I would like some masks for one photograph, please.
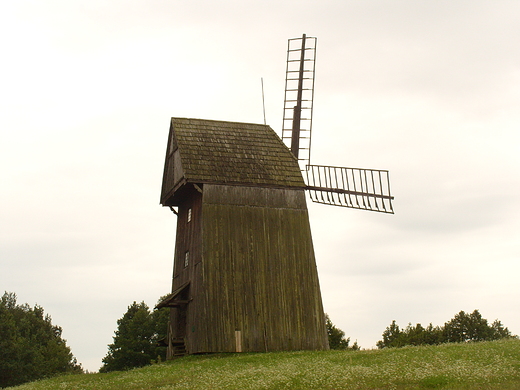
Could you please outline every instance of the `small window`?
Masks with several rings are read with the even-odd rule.
[[[184,267],[187,267],[189,264],[189,251],[187,251],[185,252]]]
[[[190,208],[189,207],[187,217],[187,221],[188,223],[191,222],[192,216],[192,209]]]

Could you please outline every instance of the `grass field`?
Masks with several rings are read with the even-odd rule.
[[[520,339],[511,339],[492,342],[448,344],[436,346],[407,347],[395,349],[352,351],[298,352],[203,355],[190,356],[125,372],[116,372],[105,374],[89,374],[62,376],[11,388],[21,390],[49,390],[62,389],[71,390],[196,389],[405,389],[520,389]]]

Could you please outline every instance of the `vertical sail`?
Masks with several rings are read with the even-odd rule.
[[[282,138],[287,145],[298,160],[302,171],[310,162],[311,133],[312,129],[312,116],[314,93],[314,75],[317,39],[314,37],[307,37],[304,33],[301,38],[288,39],[285,91],[282,133]]]

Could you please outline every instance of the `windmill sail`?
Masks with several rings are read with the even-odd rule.
[[[312,121],[314,90],[314,75],[317,39],[314,37],[307,37],[304,33],[301,38],[288,39],[286,75],[282,134],[283,140],[289,147],[298,160],[302,171],[310,162],[310,156]]]
[[[393,214],[392,202],[393,198],[390,193],[389,174],[388,170],[382,170],[316,165],[310,165],[310,158],[312,119],[314,92],[316,46],[317,38],[304,35],[300,38],[288,39],[284,110],[282,132],[282,139],[297,159],[306,182],[306,187],[313,202]]]
[[[312,201],[319,203],[380,212],[393,214],[392,200],[395,198],[390,194],[389,172],[385,170],[366,169],[316,165],[308,165],[306,172],[307,191],[308,189]]]

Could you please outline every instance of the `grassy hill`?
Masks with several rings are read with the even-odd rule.
[[[520,339],[511,339],[491,342],[451,344],[436,346],[407,347],[396,349],[355,351],[295,352],[244,354],[226,354],[190,356],[125,372],[115,372],[107,374],[89,374],[62,376],[19,386],[11,389],[36,390],[65,389],[72,390],[195,389],[399,389],[520,389]]]

